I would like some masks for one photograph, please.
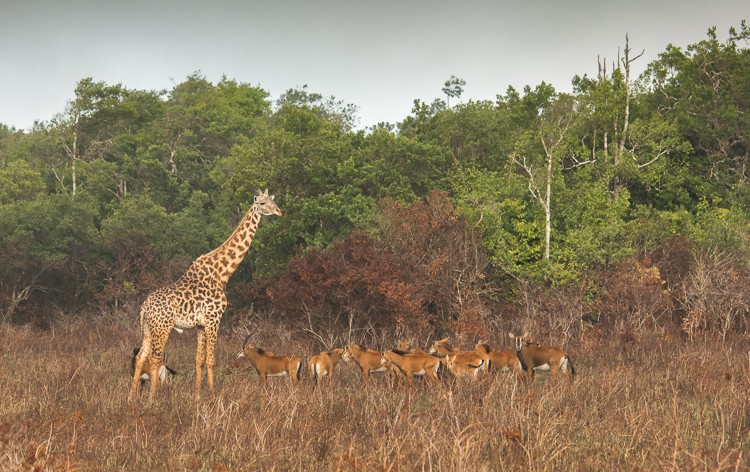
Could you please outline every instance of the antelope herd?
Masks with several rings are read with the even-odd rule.
[[[357,344],[350,344],[343,348],[335,348],[312,356],[308,362],[310,380],[314,386],[319,386],[325,377],[328,381],[331,386],[335,368],[342,359],[348,363],[353,362],[361,369],[363,385],[367,385],[371,374],[383,373],[392,381],[403,379],[411,386],[414,377],[421,377],[432,383],[437,383],[446,375],[473,380],[493,372],[511,373],[519,380],[528,379],[529,384],[533,384],[535,371],[549,371],[553,377],[562,372],[571,382],[576,374],[572,361],[564,351],[554,347],[545,347],[534,341],[525,333],[521,336],[508,333],[515,345],[516,351],[493,351],[485,340],[477,342],[473,350],[461,350],[450,345],[449,338],[434,341],[428,352],[411,346],[403,341],[394,349],[382,351],[364,348]],[[268,377],[288,376],[293,384],[299,383],[302,369],[302,359],[295,355],[278,355],[253,345],[248,335],[236,359],[246,358],[258,374],[261,384],[266,386]],[[177,373],[163,362],[159,367],[157,383],[163,383]],[[137,347],[133,353],[133,364],[138,354]],[[142,377],[142,382],[152,379]]]

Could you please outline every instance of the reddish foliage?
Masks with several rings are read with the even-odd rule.
[[[645,326],[652,327],[659,324],[672,311],[672,302],[659,268],[648,259],[639,260],[632,258],[621,263],[614,271],[603,274],[600,280],[601,289],[596,300],[601,319],[608,328],[618,332],[640,330]]]
[[[350,316],[355,327],[372,326],[378,328],[390,328],[393,323],[401,330],[417,330],[425,328],[426,319],[422,307],[422,301],[412,268],[394,253],[386,249],[378,248],[372,238],[361,231],[349,235],[328,250],[312,250],[290,261],[286,272],[268,288],[267,293],[274,308],[283,312],[316,321],[318,328],[340,328],[348,325]]]
[[[487,259],[478,237],[465,219],[457,214],[446,194],[434,190],[425,200],[406,206],[388,200],[383,207],[383,222],[381,229],[383,244],[402,256],[423,275],[421,291],[427,303],[436,330],[442,333],[455,332],[478,335],[486,330],[486,322],[490,311],[487,307],[484,295],[490,290],[484,278],[484,272],[487,266]]]
[[[304,321],[310,330],[340,330],[349,326],[355,329],[373,328],[401,336],[425,335],[427,330],[479,333],[485,328],[484,321],[488,312],[481,295],[487,290],[483,275],[486,262],[478,241],[465,220],[457,215],[445,194],[433,192],[426,201],[405,205],[392,201],[385,202],[378,239],[360,231],[349,235],[328,249],[308,251],[290,262],[286,272],[268,286],[267,293],[273,308]]]
[[[662,278],[670,289],[679,284],[681,280],[685,278],[690,271],[692,262],[694,258],[695,249],[691,241],[686,236],[674,236],[664,240],[648,257],[654,265],[658,267]]]

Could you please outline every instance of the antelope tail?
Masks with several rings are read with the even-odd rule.
[[[298,380],[302,379],[301,378],[302,361],[299,361],[297,365],[296,374]]]
[[[484,359],[483,359],[477,364],[469,364],[468,363],[469,367],[476,369],[480,369],[483,365],[484,363]]]
[[[575,379],[576,373],[575,369],[571,360],[568,356],[566,356],[568,365],[569,365],[570,370],[571,374],[571,380],[574,379]]]

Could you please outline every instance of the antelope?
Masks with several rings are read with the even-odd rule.
[[[475,351],[480,352],[485,352],[489,357],[489,371],[493,371],[506,372],[511,371],[515,373],[521,373],[523,369],[516,353],[508,351],[493,351],[487,343],[486,341],[480,341],[475,346]]]
[[[370,373],[374,373],[387,372],[391,367],[390,362],[383,358],[383,353],[379,351],[375,351],[370,349],[364,349],[357,344],[349,344],[345,350],[342,358],[348,362],[353,359],[362,371],[363,375],[363,384],[367,384]]]
[[[440,359],[432,355],[414,354],[409,354],[402,351],[388,350],[383,353],[383,358],[389,361],[399,369],[404,375],[411,386],[413,376],[424,376],[432,382],[438,382],[437,372],[440,365]]]
[[[458,378],[470,377],[477,378],[480,372],[485,366],[486,360],[479,358],[477,363],[477,357],[472,355],[459,354],[451,355],[446,355],[446,367]]]
[[[310,376],[314,385],[319,385],[322,377],[327,376],[329,385],[332,383],[333,371],[336,365],[344,354],[344,348],[337,348],[330,351],[325,351],[310,358],[309,363]]]
[[[289,375],[293,384],[299,383],[299,377],[302,365],[302,360],[298,357],[293,355],[283,356],[278,356],[271,354],[264,350],[256,347],[250,342],[248,337],[243,344],[243,348],[237,355],[237,359],[244,357],[248,358],[251,363],[260,377],[261,385],[267,385],[267,376],[284,376]]]
[[[427,352],[419,348],[415,348],[411,346],[411,344],[407,341],[402,340],[397,344],[396,351],[402,351],[410,354],[414,354],[429,355]]]
[[[173,376],[177,375],[177,371],[168,366],[165,361],[158,361],[157,374],[160,384],[171,382]],[[143,365],[142,372],[139,377],[141,386],[150,380],[150,358],[147,358]],[[133,355],[131,361],[131,373],[134,371],[140,347],[135,347],[133,350]]]
[[[490,359],[488,353],[483,350],[467,351],[463,351],[451,347],[447,337],[440,340],[434,341],[429,353],[446,357],[446,367],[458,377],[465,377],[471,373],[476,377],[482,370],[487,370]]]
[[[531,341],[527,333],[522,336],[515,336],[512,332],[508,335],[514,339],[518,357],[523,369],[528,373],[529,382],[533,383],[535,371],[550,371],[552,376],[556,376],[560,369],[570,381],[573,381],[576,374],[573,364],[568,355],[563,351],[557,348],[551,347],[543,347],[538,343]]]

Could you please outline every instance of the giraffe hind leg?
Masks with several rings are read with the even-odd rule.
[[[143,365],[146,359],[151,353],[151,346],[150,339],[144,337],[144,340],[136,358],[132,383],[128,397],[128,401],[132,401],[135,397],[140,387],[140,378],[142,371]]]
[[[152,337],[151,344],[151,351],[149,359],[150,361],[150,381],[149,402],[152,402],[156,392],[159,383],[158,370],[163,357],[164,347],[168,339],[169,331],[164,332],[166,333],[157,333],[156,336]]]

